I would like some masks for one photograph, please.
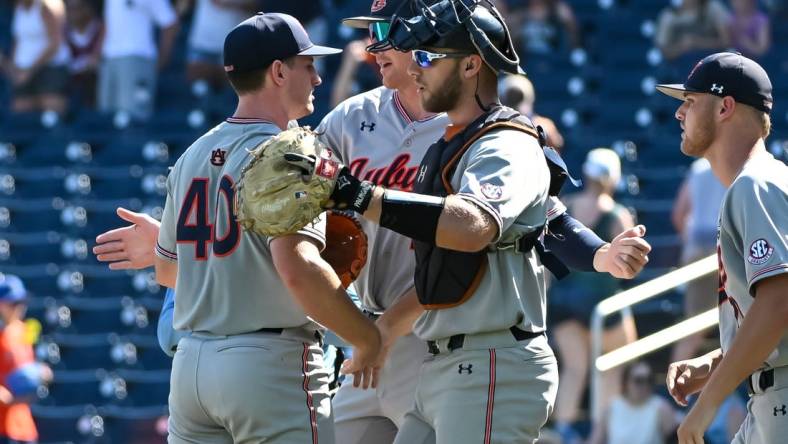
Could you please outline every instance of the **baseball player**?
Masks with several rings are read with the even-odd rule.
[[[496,72],[520,73],[504,22],[491,3],[477,7],[463,18],[449,15],[465,5],[447,0],[430,7],[430,13],[407,22],[394,21],[385,39],[369,47],[373,52],[388,49],[413,50],[409,73],[416,81],[416,91],[424,110],[434,113],[446,112],[451,122],[444,137],[428,149],[420,167],[410,173],[387,176],[398,180],[414,176],[414,192],[405,192],[373,183],[375,175],[358,178],[358,164],[336,165],[339,172],[331,206],[353,210],[380,226],[414,239],[416,254],[415,292],[424,311],[415,323],[416,336],[427,340],[432,357],[423,363],[418,378],[414,410],[407,414],[394,442],[403,443],[438,442],[535,442],[554,401],[557,378],[555,359],[544,336],[544,277],[535,241],[546,221],[551,174],[535,130],[528,120],[497,104]],[[310,175],[334,161],[287,154],[286,159]],[[433,23],[453,23],[452,27],[441,32],[419,27],[431,13],[438,16]],[[473,38],[486,40],[483,52],[473,42],[464,24],[480,31]],[[394,59],[377,58],[385,77]],[[398,307],[407,296],[388,308],[384,317]],[[406,131],[404,143],[412,142]]]
[[[321,83],[312,58],[341,51],[312,44],[301,24],[288,14],[259,13],[233,28],[224,41],[224,63],[228,78],[239,99],[235,114],[197,140],[177,161],[168,178],[168,193],[156,246],[155,266],[158,283],[178,291],[173,318],[174,328],[192,333],[179,341],[173,362],[169,403],[169,443],[216,442],[334,443],[333,421],[327,384],[328,375],[322,366],[321,325],[328,327],[356,347],[356,352],[370,366],[379,352],[380,336],[374,324],[359,312],[347,297],[336,274],[318,253],[324,244],[324,221],[319,218],[295,234],[272,238],[241,230],[235,214],[234,185],[249,158],[249,151],[287,127],[289,121],[312,113],[313,88]]]
[[[413,322],[422,311],[412,289],[415,263],[410,239],[367,222],[364,226],[370,241],[369,263],[355,283],[364,308],[377,322],[383,332],[384,346],[389,352],[376,390],[364,390],[345,383],[334,398],[337,443],[391,442],[406,413],[412,406],[419,368],[427,351],[424,342],[411,334]],[[429,144],[439,138],[448,122],[447,114],[425,111],[421,105],[415,82],[406,70],[411,61],[409,53],[387,50],[375,54],[383,79],[384,86],[349,99],[327,115],[318,129],[327,144],[359,175],[384,186],[407,191],[412,190],[419,164]],[[134,213],[118,213],[136,226],[122,228],[100,235],[94,250],[100,260],[114,262],[120,267],[144,268],[147,253],[136,248],[146,243],[143,237],[155,223],[134,217]],[[644,232],[642,227],[626,233],[607,245],[595,250],[596,270],[608,271],[619,277],[631,277],[642,268],[649,247],[640,237]],[[371,14],[348,19],[344,22],[353,27],[369,28],[374,41],[384,39],[392,17],[407,1],[373,2]],[[551,224],[551,230],[562,232],[568,237],[577,236],[576,231]],[[562,220],[561,204],[550,213],[555,222]]]
[[[751,396],[748,405],[748,414],[732,442],[760,444],[783,442],[788,433],[788,297],[788,171],[788,167],[767,152],[764,141],[770,131],[770,112],[772,108],[772,85],[766,72],[755,62],[739,54],[723,52],[707,56],[695,66],[684,84],[658,86],[659,91],[684,101],[675,114],[683,129],[681,149],[687,155],[706,158],[722,184],[728,187],[720,212],[718,232],[720,348],[704,356],[671,364],[668,370],[667,385],[670,393],[679,404],[686,405],[689,394],[701,392],[696,402],[677,431],[680,444],[702,443],[704,434],[721,404],[743,380],[747,380]]]

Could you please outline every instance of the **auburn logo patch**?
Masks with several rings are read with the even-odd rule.
[[[371,11],[372,13],[377,12],[384,8],[386,5],[386,0],[374,0],[371,7]]]

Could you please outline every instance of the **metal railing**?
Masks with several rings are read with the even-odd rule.
[[[601,388],[601,372],[611,369],[636,359],[646,354],[710,327],[718,323],[717,309],[712,309],[655,333],[602,355],[602,337],[604,319],[614,313],[627,309],[633,305],[645,301],[688,282],[716,271],[718,266],[716,255],[711,255],[630,289],[616,294],[600,302],[594,309],[591,320],[591,401],[592,420],[597,420],[601,415],[599,399]]]

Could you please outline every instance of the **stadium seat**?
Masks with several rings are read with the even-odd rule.
[[[158,405],[147,407],[128,407],[109,405],[101,408],[102,415],[104,419],[109,438],[114,442],[128,444],[162,444],[166,443],[168,411],[166,407]]]
[[[49,336],[42,337],[35,350],[38,358],[57,370],[81,370],[102,368],[107,369],[113,369],[117,365],[112,358],[112,345],[109,334],[92,334],[88,335],[78,334],[55,333]]]
[[[19,276],[23,281],[29,293],[42,296],[58,294],[57,277],[60,269],[58,265],[50,263],[51,264],[19,265],[3,265],[2,272]]]
[[[49,406],[37,404],[32,404],[31,410],[39,432],[39,443],[44,444],[88,443],[93,444],[108,444],[112,442],[109,438],[105,437],[104,420],[98,413],[96,407],[91,405],[61,406]]]
[[[112,402],[117,405],[141,407],[156,406],[167,406],[169,392],[170,370],[149,371],[151,370],[135,370],[121,369],[114,374],[124,382],[120,383],[125,387],[125,391],[117,390]]]
[[[60,251],[62,236],[53,230],[48,232],[20,233],[0,233],[0,264],[17,265],[31,265],[61,262],[62,258]]]
[[[61,213],[66,204],[62,199],[56,198],[28,199],[12,199],[0,199],[0,232],[32,232],[61,231],[63,227],[61,220]]]
[[[123,298],[118,296],[98,297],[86,297],[70,296],[61,300],[61,306],[69,313],[67,326],[59,330],[64,333],[90,334],[97,333],[124,333],[130,328],[123,323],[121,318],[123,307],[121,302]]]
[[[40,387],[38,392],[39,404],[46,405],[71,406],[88,404],[97,406],[106,402],[105,397],[101,396],[100,386],[100,382],[106,373],[102,370],[91,369],[83,370],[64,370],[56,369],[53,373],[53,381],[46,387]]]
[[[113,351],[113,358],[118,365],[118,368],[123,368],[141,370],[170,370],[172,363],[171,358],[164,354],[159,345],[155,335],[132,334],[127,336],[121,337],[116,341]]]
[[[43,168],[0,168],[0,195],[25,199],[49,198],[54,197],[61,197],[65,194],[64,185],[64,180],[66,176],[66,171],[60,167],[45,167]]]

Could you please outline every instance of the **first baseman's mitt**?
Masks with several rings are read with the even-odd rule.
[[[345,213],[333,211],[328,211],[326,221],[326,246],[321,255],[325,261],[329,263],[341,280],[343,287],[347,288],[355,280],[366,263],[368,241],[361,225],[356,219]]]
[[[251,151],[252,159],[242,171],[240,179],[237,184],[236,203],[237,220],[246,229],[268,236],[278,236],[295,233],[313,220],[324,211],[323,205],[329,198],[333,190],[335,181],[331,175],[325,178],[315,174],[306,181],[301,169],[285,161],[284,153],[295,153],[318,159],[332,155],[325,145],[318,141],[316,134],[307,127],[294,127],[278,134]]]

